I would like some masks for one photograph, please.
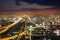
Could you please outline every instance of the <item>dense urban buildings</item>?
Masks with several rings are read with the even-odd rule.
[[[60,36],[60,15],[0,15],[0,39],[2,40],[6,40],[4,39],[9,40],[59,40]]]

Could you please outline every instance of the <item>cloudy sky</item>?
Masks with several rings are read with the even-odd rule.
[[[36,10],[47,9],[51,9],[58,8],[59,10],[59,8],[60,3],[59,5],[60,2],[57,0],[58,1],[54,0],[56,1],[50,0],[51,1],[45,0],[0,0],[0,11],[24,11],[28,10],[26,11],[31,10]]]

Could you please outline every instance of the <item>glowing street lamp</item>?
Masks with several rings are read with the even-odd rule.
[[[1,24],[0,26],[1,28]]]
[[[32,27],[31,25],[29,29],[30,31],[30,40],[31,40],[31,37]]]

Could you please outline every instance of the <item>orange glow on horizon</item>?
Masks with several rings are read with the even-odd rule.
[[[20,11],[16,12],[0,12],[0,14],[60,14],[60,10],[39,10],[37,11],[22,11],[18,12]]]

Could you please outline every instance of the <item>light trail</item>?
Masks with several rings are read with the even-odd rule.
[[[18,37],[18,33],[17,35],[8,37],[2,38],[0,38],[0,40],[8,40],[13,39],[17,37]],[[25,33],[25,31],[21,33],[19,33],[19,39],[23,38],[22,37]]]
[[[0,40],[10,40],[10,39],[13,39],[15,38],[18,37],[20,40],[22,37],[25,34],[26,31],[24,30],[25,31],[13,36],[10,36],[10,37],[0,38]],[[10,29],[9,28],[10,28],[22,20],[22,18],[19,18],[19,20],[14,23],[10,25],[8,25],[4,30],[0,31],[0,34],[4,33],[5,32]],[[25,29],[25,28],[24,28]]]
[[[10,25],[6,26],[5,25],[5,29],[0,31],[0,35],[1,34],[5,32],[15,25],[16,24],[22,20],[22,18],[19,18],[16,22]]]

